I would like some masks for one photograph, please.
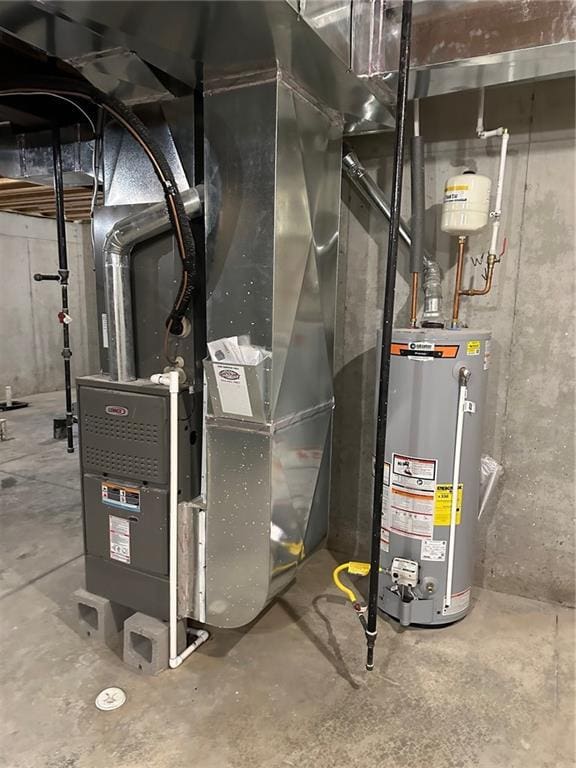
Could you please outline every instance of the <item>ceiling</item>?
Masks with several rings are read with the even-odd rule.
[[[0,177],[0,210],[28,215],[53,218],[55,214],[55,205],[53,187]],[[66,187],[64,191],[65,213],[67,221],[83,221],[89,219],[93,190],[89,187]]]

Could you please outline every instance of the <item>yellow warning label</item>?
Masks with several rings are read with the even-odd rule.
[[[437,484],[435,493],[434,522],[434,526],[449,526],[451,517],[452,493],[452,484]],[[459,525],[461,521],[461,512],[463,493],[463,485],[461,482],[458,487],[458,493],[456,519],[456,525]]]
[[[476,356],[480,354],[481,346],[481,342],[478,340],[471,340],[467,342],[466,351],[467,355],[472,356]]]
[[[462,184],[460,185],[456,185],[446,186],[445,191],[446,192],[461,191],[465,191],[469,189],[469,185],[466,185]]]

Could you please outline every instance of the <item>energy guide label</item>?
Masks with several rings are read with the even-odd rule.
[[[130,524],[129,520],[111,515],[109,517],[109,550],[110,558],[117,561],[130,564]]]
[[[393,453],[388,500],[388,513],[386,517],[390,532],[401,536],[418,540],[429,540],[433,537],[437,460]]]
[[[104,504],[133,512],[140,512],[140,491],[136,488],[107,483],[102,483],[101,488],[101,497]]]

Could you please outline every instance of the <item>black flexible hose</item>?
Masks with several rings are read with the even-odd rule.
[[[403,0],[396,114],[396,126],[390,221],[383,320],[375,456],[375,475],[373,495],[371,547],[371,562],[366,636],[367,644],[367,655],[366,668],[371,671],[374,666],[374,647],[377,635],[377,623],[383,490],[383,477],[388,409],[388,393],[390,370],[390,353],[394,315],[395,289],[399,234],[404,151],[404,143],[409,70],[412,9],[412,0]]]

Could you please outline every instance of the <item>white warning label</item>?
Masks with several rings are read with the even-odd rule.
[[[103,312],[101,316],[102,334],[102,344],[104,348],[109,348],[108,320],[107,314]]]
[[[423,540],[421,544],[421,561],[433,561],[440,562],[445,561],[446,555],[447,542],[444,540]]]
[[[109,544],[110,558],[125,563],[130,564],[130,522],[126,519],[110,515],[109,518]]]
[[[437,460],[414,457],[393,453],[392,458],[392,467],[389,499],[390,503],[389,523],[391,532],[401,536],[422,540],[427,539],[432,539],[434,526],[433,522],[434,510]]]
[[[214,363],[213,367],[216,378],[217,387],[222,409],[226,413],[244,416],[253,416],[251,404],[248,389],[245,369],[241,366],[237,366],[226,364],[218,364]]]
[[[396,484],[406,488],[410,488],[418,490],[434,490],[435,485],[437,461],[433,459],[418,458],[394,453],[392,457],[392,485]]]
[[[381,532],[381,551],[389,552],[390,524],[390,462],[384,462],[383,481],[382,517]]]
[[[443,607],[442,614],[445,616],[454,615],[460,613],[468,608],[470,601],[471,590],[469,588],[460,592],[452,594],[449,607]]]

